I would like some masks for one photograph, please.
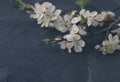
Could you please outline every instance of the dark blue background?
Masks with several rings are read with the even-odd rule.
[[[70,54],[66,51],[60,49],[57,45],[53,47],[42,42],[43,39],[53,37],[57,34],[60,34],[54,30],[50,30],[41,28],[37,24],[35,20],[29,18],[29,15],[25,12],[19,11],[16,7],[11,5],[10,0],[0,0],[0,82],[120,82],[120,52],[115,52],[115,54],[111,55],[104,56],[99,52],[94,50],[95,43],[96,44],[100,42],[101,42],[104,37],[104,34],[85,39],[88,41],[86,42],[87,48],[86,46],[82,53],[78,54],[74,53]],[[87,3],[87,8],[91,8],[91,9],[99,11],[104,10],[111,10],[115,11],[119,16],[120,14],[120,0],[90,0],[88,5]],[[52,2],[58,8],[63,10],[63,13],[67,12],[70,10],[75,9],[79,9],[79,7],[75,5],[75,0],[24,0],[28,3],[34,4],[35,2],[40,1],[38,2],[48,1]]]

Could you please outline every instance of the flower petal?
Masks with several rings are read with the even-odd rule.
[[[112,34],[109,34],[108,36],[108,40],[111,41],[112,41],[112,37],[113,39]]]
[[[74,24],[72,27],[71,32],[72,33],[78,33],[79,31],[79,30],[78,26]]]
[[[57,9],[59,10],[57,10],[53,13],[56,15],[60,15],[61,14],[61,10]]]
[[[73,47],[73,43],[67,43],[68,52],[71,53],[71,48]]]
[[[71,23],[75,24],[79,22],[80,20],[81,22],[81,17],[74,17],[71,22]]]
[[[61,49],[65,49],[67,47],[66,42],[67,41],[62,41],[58,43],[61,45]]]
[[[97,15],[97,13],[98,12],[94,11],[90,13],[90,16],[93,17]]]
[[[102,45],[106,46],[111,44],[110,43],[110,42],[106,40],[102,42]]]
[[[81,15],[85,14],[86,10],[84,9],[82,9],[79,14]]]
[[[100,45],[96,45],[95,48],[96,49],[100,49]]]
[[[80,36],[81,35],[87,35],[87,32],[81,29],[79,31]]]
[[[85,46],[85,42],[82,40],[79,41],[79,46],[84,47]]]
[[[104,20],[104,16],[103,16],[100,14],[96,16],[96,20],[99,21],[103,21]]]
[[[73,40],[73,35],[69,34],[66,35],[62,37],[68,41],[73,41],[74,39]]]
[[[88,20],[87,23],[88,26],[91,26],[92,22],[93,21]]]
[[[77,52],[82,52],[82,48],[78,45],[77,45],[75,46],[74,47],[74,51]]]
[[[81,39],[81,36],[77,34],[75,34],[73,38],[75,39],[73,40],[77,40],[76,41]]]

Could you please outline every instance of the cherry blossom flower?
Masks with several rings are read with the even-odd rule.
[[[118,35],[112,36],[112,34],[109,34],[108,38],[109,39],[102,42],[102,46],[98,45],[94,48],[98,49],[104,53],[102,54],[112,53],[117,50],[120,50],[120,40]]]
[[[116,14],[110,11],[102,11],[100,15],[99,13],[97,16],[98,21],[108,20],[114,17],[115,15]]]
[[[39,19],[37,18],[42,18],[44,15],[45,10],[46,11],[45,7],[44,7],[40,4],[39,3],[35,3],[35,5],[33,6],[31,6],[34,12],[34,14],[31,14],[30,17],[32,18]]]
[[[53,25],[55,28],[63,33],[71,30],[72,26],[72,25],[71,21],[76,12],[77,11],[73,11],[71,14],[67,14],[63,16],[63,19],[60,15],[58,18],[53,24]]]
[[[44,2],[43,4],[36,3],[35,6],[36,7],[32,7],[34,11],[34,14],[31,14],[31,17],[37,19],[39,25],[40,23],[42,28],[43,27],[45,27],[43,26],[48,27],[49,26],[51,22],[55,21],[57,19],[61,12],[61,10],[57,9],[59,10],[55,10],[55,6],[48,2]]]
[[[89,26],[93,25],[91,26],[96,26],[100,23],[98,23],[99,18],[97,16],[97,12],[95,11],[91,12],[88,10],[82,9],[79,13],[79,15],[73,18],[71,22],[74,24],[75,24],[82,21],[87,21],[87,25]]]
[[[87,35],[87,32],[85,31],[86,27],[84,26],[78,26],[74,24],[71,30],[71,33],[79,33],[81,35]]]
[[[73,47],[74,49],[74,51],[77,52],[82,52],[82,48],[85,46],[85,42],[83,41],[79,35],[75,34],[76,35],[65,35],[64,38],[65,39],[68,41],[62,41],[58,43],[61,45],[61,49],[66,49],[67,48],[69,53],[73,52],[71,50]]]
[[[90,11],[83,9],[79,12],[79,16],[78,14],[77,16],[73,18],[71,22],[74,24],[75,24],[81,21],[81,19],[82,21],[84,17],[86,19],[89,15]]]
[[[95,11],[91,12],[90,12],[88,17],[87,20],[87,25],[89,26],[93,25],[91,26],[97,26],[99,24],[97,18],[96,19],[97,15],[97,12]]]
[[[60,46],[61,44],[61,49],[66,49],[67,48],[69,53],[71,53],[71,49],[74,48],[74,51],[77,52],[82,52],[82,48],[85,46],[85,42],[82,40],[80,35],[75,33],[78,33],[79,29],[75,27],[71,30],[74,30],[69,33],[71,34],[64,35],[63,38],[64,39],[66,40],[64,41],[59,42]]]

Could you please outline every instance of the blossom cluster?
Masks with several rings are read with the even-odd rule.
[[[90,11],[85,9],[81,9],[80,11],[75,10],[70,13],[68,13],[62,16],[62,14],[61,16],[62,10],[56,8],[53,4],[48,2],[45,2],[41,4],[39,3],[35,3],[35,5],[31,7],[34,13],[30,14],[30,17],[36,19],[38,24],[42,26],[40,27],[45,27],[54,28],[62,33],[67,33],[61,38],[56,39],[59,40],[58,43],[61,47],[61,49],[68,49],[69,54],[70,53],[72,52],[72,48],[75,52],[82,52],[82,51],[86,44],[82,37],[83,36],[87,35],[87,28],[92,27],[90,26],[95,27],[104,23],[104,21],[107,21],[114,18],[115,16],[115,14],[113,12],[109,11],[103,11],[100,13],[99,13],[95,11]],[[104,52],[104,54],[108,53],[112,53],[113,52],[117,49],[120,49],[119,43],[120,43],[119,37],[117,35],[112,37],[112,34],[109,34],[108,39],[108,40],[103,41],[102,45],[97,45],[96,48],[103,52]]]
[[[120,50],[120,40],[118,35],[112,36],[112,34],[109,34],[108,37],[108,39],[103,41],[101,46],[99,45],[96,46],[96,49],[98,49],[104,53],[102,54],[112,53],[117,50]]]

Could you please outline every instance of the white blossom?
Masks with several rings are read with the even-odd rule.
[[[71,14],[67,14],[63,16],[63,19],[60,15],[58,18],[53,24],[55,28],[63,33],[71,30],[72,26],[72,25],[71,21],[76,12],[77,11],[73,11]]]
[[[78,26],[74,24],[72,27],[71,32],[72,33],[79,33],[81,35],[87,35],[87,32],[85,31],[86,27],[84,26]]]
[[[97,16],[97,20],[100,21],[107,20],[113,18],[115,15],[116,14],[110,11],[102,11],[100,15],[99,13]]]
[[[68,27],[66,27],[66,24],[64,20],[60,15],[57,20],[53,22],[53,26],[59,31],[63,33],[67,31],[68,31]]]
[[[71,22],[72,18],[73,18],[77,11],[75,9],[74,12],[73,10],[71,14],[66,14],[64,15],[64,19],[67,23],[68,21]]]
[[[76,16],[78,17],[74,17],[71,21],[71,23],[75,24],[82,20],[81,16]]]
[[[40,4],[39,3],[35,3],[35,5],[33,6],[31,6],[34,12],[35,13],[30,15],[31,17],[36,19],[41,18],[44,16],[44,12],[46,11],[45,7],[44,7]]]
[[[85,42],[82,40],[77,41],[74,45],[74,51],[77,52],[82,52],[83,48],[84,46],[85,48]]]
[[[81,37],[81,36],[77,34],[71,34],[73,33],[69,34],[68,34],[63,37],[65,39],[68,41],[76,41],[82,38]]]
[[[101,46],[100,45],[96,45],[95,48],[96,49],[100,49]]]
[[[61,49],[66,49],[67,47],[67,41],[62,41],[58,43],[61,45]]]
[[[75,24],[83,20],[83,18],[87,18],[89,15],[90,11],[83,9],[79,12],[79,15],[78,15],[72,19],[71,23]],[[84,17],[82,18],[82,17]]]
[[[65,39],[65,41],[62,41],[58,43],[61,45],[61,49],[66,49],[67,48],[69,53],[70,53],[73,51],[70,49],[74,48],[74,51],[77,52],[82,52],[82,48],[85,46],[85,42],[81,39],[81,36],[72,32],[71,33],[64,36],[63,35],[63,39]],[[76,30],[75,32],[77,32]]]
[[[73,10],[71,14],[65,14],[63,18],[65,22],[66,26],[68,28],[68,32],[69,30],[70,32],[72,25],[71,21],[74,16],[75,15],[77,11],[75,9],[74,12]]]
[[[88,10],[83,9],[79,12],[80,16],[81,16],[85,18],[88,18],[90,14],[90,11]]]
[[[91,26],[97,26],[99,24],[97,18],[97,12],[95,11],[91,12],[90,12],[88,17],[87,20],[87,25],[89,26],[93,25]]]
[[[40,23],[42,28],[43,27],[45,27],[43,26],[48,27],[50,25],[51,25],[52,22],[56,20],[59,16],[61,12],[61,10],[57,9],[59,10],[55,10],[55,6],[48,2],[44,2],[43,4],[36,3],[34,7],[32,7],[34,11],[34,14],[31,14],[31,17],[37,19],[39,25]]]
[[[87,33],[86,30],[85,32],[86,28],[85,26],[78,26],[79,30],[79,34],[82,35],[87,35]]]
[[[82,21],[87,21],[87,25],[89,26],[93,25],[91,26],[96,26],[100,23],[98,22],[99,18],[97,15],[97,12],[95,11],[91,12],[88,10],[83,9],[79,12],[79,16],[78,14],[77,16],[73,18],[71,22],[74,24],[75,24]]]
[[[102,42],[102,46],[100,47],[99,45],[99,48],[97,44],[96,49],[100,49],[101,52],[102,50],[103,54],[112,53],[117,50],[120,50],[120,40],[118,35],[112,36],[112,34],[109,34],[108,38],[109,39]]]
[[[61,49],[66,49],[67,48],[69,53],[73,52],[72,51],[72,48],[74,48],[74,51],[80,53],[78,52],[82,52],[83,49],[81,49],[85,46],[85,42],[82,40],[78,40],[80,41],[72,42],[62,41],[58,43],[61,45]]]
[[[79,30],[78,26],[74,24],[71,29],[70,33],[73,34],[80,32],[79,31]]]

